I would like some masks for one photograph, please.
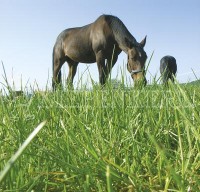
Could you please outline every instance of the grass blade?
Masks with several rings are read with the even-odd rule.
[[[24,142],[20,148],[18,150],[10,159],[5,166],[3,170],[0,174],[0,182],[2,181],[8,172],[11,168],[12,166],[15,162],[20,156],[25,149],[37,134],[43,127],[46,123],[46,121],[45,121],[41,123],[35,128],[35,129]]]

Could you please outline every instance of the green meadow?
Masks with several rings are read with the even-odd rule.
[[[108,84],[102,89],[95,85],[91,90],[65,90],[53,92],[35,93],[30,97],[25,95],[17,96],[0,96],[0,163],[1,177],[5,167],[11,165],[6,175],[0,180],[0,191],[6,192],[17,191],[21,192],[25,191],[36,192],[46,191],[51,192],[73,192],[77,191],[90,192],[119,192],[174,191],[200,191],[200,89],[199,84],[188,84],[182,85],[178,84],[170,84],[168,88],[160,85],[147,86],[141,89],[129,88],[122,86],[115,88]],[[13,163],[7,163],[37,126],[42,122],[46,123],[21,153]]]

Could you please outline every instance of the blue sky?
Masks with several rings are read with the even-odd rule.
[[[160,76],[159,67],[160,59],[166,55],[171,55],[175,57],[177,61],[178,67],[177,79],[181,82],[186,82],[195,80],[195,76],[192,71],[191,68],[195,71],[196,76],[200,79],[200,0],[117,0],[89,0],[85,1],[81,0],[33,0],[0,0],[0,60],[4,65],[9,83],[12,87],[14,82],[16,90],[23,86],[34,86],[35,81],[40,89],[45,89],[47,84],[50,89],[52,74],[52,48],[59,33],[64,29],[84,25],[93,22],[96,18],[102,14],[111,14],[119,17],[139,43],[147,34],[147,42],[145,48],[149,59],[154,50],[154,55],[150,64],[147,80],[150,82],[155,75]],[[96,64],[87,65],[80,63],[78,69],[74,84],[77,85],[78,79],[82,76],[83,83],[89,82],[89,72],[94,80],[98,82],[98,72]],[[125,53],[121,53],[117,62],[112,71],[112,78],[120,78],[120,71],[127,60]],[[0,65],[0,82],[4,84],[2,64]],[[67,64],[64,64],[63,71],[66,78],[68,70]],[[125,70],[128,81],[131,81],[129,73]],[[4,85],[0,84],[0,90]],[[88,71],[84,72],[88,66]]]

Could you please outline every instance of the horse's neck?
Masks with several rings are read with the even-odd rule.
[[[128,50],[130,47],[127,43],[125,39],[127,38],[129,42],[130,40],[130,43],[136,45],[137,43],[137,42],[134,37],[130,36],[132,37],[125,37],[127,36],[123,37],[122,38],[117,40],[118,45],[122,51],[125,51],[123,52],[128,53]]]
[[[118,45],[120,48],[122,50],[127,53],[129,48],[129,45],[127,44],[126,39],[132,44],[137,44],[137,41],[136,40],[126,28],[122,29],[124,28],[117,30],[113,31],[114,33],[115,39],[118,44]]]

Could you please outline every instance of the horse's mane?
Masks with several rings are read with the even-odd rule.
[[[136,40],[128,30],[124,24],[118,17],[110,15],[107,15],[105,16],[108,23],[111,28],[116,40],[119,44],[122,43],[123,45],[124,41],[124,37],[126,37],[129,41],[130,39],[131,43],[136,43]]]

